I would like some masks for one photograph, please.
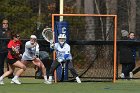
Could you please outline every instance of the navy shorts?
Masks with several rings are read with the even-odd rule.
[[[7,59],[7,63],[11,65],[13,64],[17,61],[19,60],[17,59]]]

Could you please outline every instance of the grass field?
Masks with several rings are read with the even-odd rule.
[[[0,93],[140,93],[140,80],[119,80],[115,83],[109,82],[83,82],[80,84],[75,83],[77,82],[60,82],[49,85],[43,83],[43,79],[24,78],[21,78],[22,84],[20,85],[12,84],[8,83],[10,82],[10,79],[6,79],[4,80],[5,84],[4,85],[0,85]]]

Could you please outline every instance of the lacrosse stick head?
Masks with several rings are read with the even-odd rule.
[[[46,28],[42,31],[42,35],[44,39],[48,42],[53,43],[53,40],[54,34],[51,28]]]

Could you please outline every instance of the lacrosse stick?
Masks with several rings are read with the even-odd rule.
[[[51,43],[52,44],[53,44],[54,34],[51,28],[46,28],[42,31],[42,35],[43,37],[46,41]]]
[[[42,31],[42,35],[45,40],[50,43],[50,48],[54,48],[54,33],[51,28],[46,28]],[[56,83],[57,82],[56,71],[55,69],[54,73],[54,77]],[[53,58],[54,61],[56,59],[54,55]],[[55,52],[52,53],[55,55]]]
[[[16,48],[12,46],[12,52],[11,53],[17,57],[19,59],[21,59],[22,55],[23,54],[20,54],[19,50]]]
[[[60,81],[63,81],[64,79],[65,73],[66,61],[60,63],[62,68],[61,74],[62,76]]]

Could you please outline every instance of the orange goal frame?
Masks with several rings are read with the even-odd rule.
[[[117,15],[103,14],[52,14],[52,31],[54,31],[54,23],[55,25],[54,21],[55,23],[54,17],[57,16],[86,16],[84,17],[88,16],[87,17],[91,16],[98,17],[114,17],[114,67],[113,71],[114,69],[113,74],[113,83],[115,83],[116,79],[116,69],[117,55]],[[57,82],[56,69],[54,72],[54,76],[55,84]],[[53,54],[53,58],[55,61],[56,56],[55,51]]]

